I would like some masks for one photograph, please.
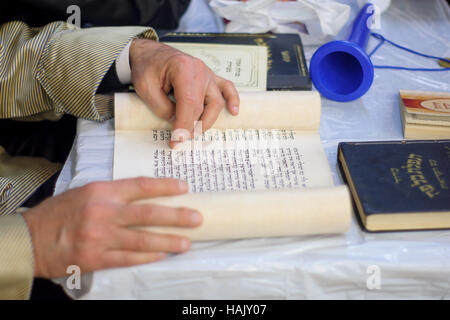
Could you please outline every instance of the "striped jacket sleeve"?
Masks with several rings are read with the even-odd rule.
[[[103,78],[121,51],[131,39],[137,37],[157,40],[157,36],[152,28],[140,27],[113,27],[80,29],[64,22],[53,22],[41,28],[31,28],[20,21],[13,21],[0,25],[0,119],[11,118],[15,119],[35,117],[40,114],[52,112],[70,114],[80,118],[99,121],[106,120],[112,116],[112,96],[105,94],[95,94]],[[7,170],[8,174],[3,174],[9,163],[13,163],[5,153],[0,160],[0,298],[20,299],[29,297],[33,273],[33,259],[30,240],[25,222],[21,216],[13,213],[35,189],[58,170],[60,166],[50,163],[40,165],[37,169],[30,168],[26,169],[26,175],[13,170]]]
[[[3,217],[0,217],[0,300],[9,299],[27,299],[30,295],[32,284],[34,270],[33,251],[32,245],[27,225],[22,215],[18,213]]]
[[[121,51],[133,37],[142,37],[152,39],[158,39],[153,29],[142,27],[111,27],[80,29],[70,24],[59,22],[51,23],[41,28],[31,28],[21,22],[13,21],[0,26],[0,118],[22,118],[48,111],[71,114],[81,118],[100,121],[110,118],[112,114],[111,100],[104,96],[95,96],[97,89],[103,78]]]

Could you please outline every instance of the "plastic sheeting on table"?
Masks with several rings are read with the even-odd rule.
[[[161,262],[128,268],[105,270],[84,276],[81,290],[68,291],[72,296],[87,299],[301,299],[306,298],[323,299],[380,299],[399,298],[450,299],[450,231],[432,231],[377,233],[365,233],[354,219],[350,231],[343,235],[274,238],[196,243],[187,254],[174,255]],[[363,98],[349,103],[340,103],[323,99],[320,134],[337,184],[343,183],[337,168],[336,154],[337,143],[342,141],[402,139],[398,94],[399,89],[442,91],[450,91],[450,72],[418,72],[376,69],[373,87]],[[450,57],[450,10],[445,1],[397,1],[382,16],[380,33],[389,39],[428,54]],[[79,120],[77,140],[57,184],[56,193],[97,180],[110,180],[112,175],[113,137],[113,120],[102,124]],[[406,53],[385,44],[373,57],[374,64],[406,65],[414,67],[436,67],[435,62]],[[306,55],[308,60],[316,48],[307,46]],[[345,1],[352,5],[352,20],[357,12],[356,3]],[[371,38],[369,48],[377,43]]]

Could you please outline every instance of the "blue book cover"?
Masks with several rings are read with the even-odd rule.
[[[278,34],[270,33],[258,34],[236,33],[168,33],[160,37],[160,42],[190,42],[195,43],[228,44],[257,45],[268,47],[267,90],[311,90],[312,86],[300,36],[297,34]]]
[[[340,164],[350,189],[362,222],[367,229],[371,231],[450,228],[450,140],[418,141],[405,141],[373,142],[343,142],[339,144],[338,149]]]

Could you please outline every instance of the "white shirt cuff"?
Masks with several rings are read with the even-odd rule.
[[[120,83],[124,85],[132,83],[131,78],[131,70],[129,60],[129,51],[132,40],[131,40],[121,52],[117,59],[116,60],[116,72]]]

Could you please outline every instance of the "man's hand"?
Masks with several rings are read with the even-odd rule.
[[[66,276],[66,270],[69,265],[78,265],[83,273],[101,269],[141,264],[160,260],[168,253],[181,253],[189,249],[190,241],[185,237],[159,234],[128,228],[132,226],[162,226],[195,227],[201,224],[202,217],[198,212],[185,208],[173,208],[155,205],[130,204],[134,201],[151,197],[179,195],[188,191],[187,183],[173,179],[135,178],[106,182],[95,182],[48,199],[39,205],[25,212],[24,217],[30,230],[34,251],[35,277],[52,278]]]
[[[130,49],[130,63],[132,75],[132,80],[136,92],[152,110],[157,116],[173,122],[173,129],[184,129],[192,135],[194,128],[194,121],[202,120],[202,131],[206,131],[213,125],[222,109],[226,105],[229,112],[234,115],[238,115],[239,105],[239,96],[232,82],[215,75],[202,61],[169,46],[150,40],[137,39],[132,42]],[[176,105],[166,96],[173,89],[175,95]],[[178,140],[183,141],[189,137],[180,136]]]

